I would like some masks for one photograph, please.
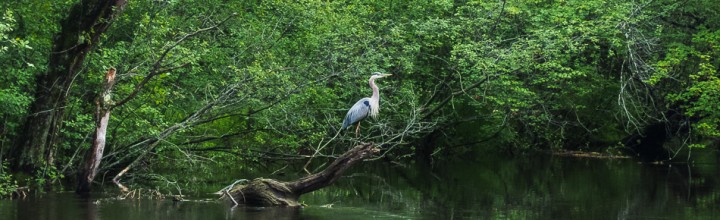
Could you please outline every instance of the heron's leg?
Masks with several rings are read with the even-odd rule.
[[[356,138],[359,136],[360,122],[358,122],[356,128],[355,135],[356,133]]]

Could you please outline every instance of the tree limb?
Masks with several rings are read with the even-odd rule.
[[[335,160],[321,172],[304,177],[294,181],[287,182],[283,182],[271,179],[258,178],[251,181],[247,184],[235,186],[230,192],[232,200],[252,206],[286,206],[295,207],[300,206],[298,199],[300,195],[314,191],[330,185],[340,178],[345,171],[357,163],[381,151],[372,144],[368,144],[364,143],[356,146],[346,152]]]
[[[178,69],[183,68],[191,64],[187,63],[171,67],[163,67],[162,65],[165,59],[170,52],[186,40],[203,32],[209,31],[217,28],[226,22],[233,17],[235,17],[238,13],[234,13],[213,26],[208,27],[199,29],[191,33],[186,34],[179,39],[174,42],[164,50],[159,58],[152,64],[152,68],[149,72],[140,83],[136,85],[134,90],[126,97],[122,100],[116,103],[112,108],[118,107],[123,105],[134,98],[140,91],[153,77],[163,73],[169,72]]]
[[[430,117],[448,103],[453,97],[461,94],[469,90],[473,89],[481,85],[491,78],[488,75],[487,77],[461,90],[456,91],[452,93],[452,94],[448,96],[436,106],[432,109],[428,111],[424,115],[422,118],[424,120],[429,118]]]

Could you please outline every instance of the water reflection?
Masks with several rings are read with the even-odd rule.
[[[638,218],[693,219],[713,218],[720,213],[720,189],[718,168],[715,161],[692,164],[641,164],[629,159],[615,160],[540,156],[515,157],[479,156],[470,160],[456,159],[430,164],[409,164],[405,166],[381,162],[359,165],[355,173],[343,178],[334,186],[301,197],[301,201],[310,206],[301,209],[232,207],[226,203],[202,201],[173,202],[169,200],[117,200],[99,194],[84,198],[71,193],[50,193],[22,200],[0,200],[0,219],[268,219],[368,219],[372,218],[391,219],[529,219],[634,219]]]
[[[372,174],[356,175],[352,178],[345,178],[342,185],[350,191],[334,190],[317,193],[314,203],[321,203],[325,201],[342,201],[345,206],[364,206],[375,204],[374,209],[396,213],[402,213],[406,216],[431,219],[446,219],[463,218],[484,219],[503,218],[564,219],[598,218],[602,219],[653,218],[695,218],[712,217],[720,213],[717,208],[719,191],[717,166],[715,162],[700,165],[676,164],[641,164],[629,159],[618,159],[614,160],[541,156],[514,158],[490,157],[478,158],[471,161],[458,159],[438,163],[433,165],[414,165],[410,168],[398,168],[390,169],[386,166],[375,169]]]

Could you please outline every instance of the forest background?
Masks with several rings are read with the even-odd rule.
[[[682,160],[696,148],[717,148],[720,135],[720,14],[720,3],[706,0],[651,0],[629,1],[602,0],[512,1],[299,1],[145,0],[141,1],[41,0],[10,0],[0,2],[0,160],[0,194],[11,192],[20,185],[39,186],[62,186],[61,182],[76,182],[78,174],[96,172],[96,183],[128,172],[123,181],[141,184],[170,179],[186,182],[206,181],[223,175],[222,170],[234,168],[259,169],[273,163],[302,163],[310,157],[331,158],[359,142],[374,142],[383,148],[381,156],[394,161],[409,158],[427,161],[494,153],[516,154],[531,151],[581,150],[632,156],[645,161]],[[364,123],[359,137],[348,131],[334,137],[348,108],[359,98],[369,96],[368,77],[374,71],[394,74],[378,81],[382,96],[380,117]],[[99,139],[96,131],[104,114],[108,115],[102,154],[93,168],[89,162]],[[114,72],[114,84],[104,82],[107,72]]]

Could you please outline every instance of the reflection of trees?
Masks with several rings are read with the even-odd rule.
[[[600,219],[674,216],[683,217],[684,210],[692,210],[692,216],[704,213],[712,214],[712,208],[718,204],[716,168],[703,170],[693,166],[639,164],[632,160],[601,160],[597,159],[556,157],[540,155],[511,158],[495,157],[482,157],[474,161],[452,160],[437,163],[432,167],[420,164],[407,168],[388,168],[387,164],[382,164],[370,169],[372,174],[359,174],[344,180],[342,186],[347,197],[335,197],[334,201],[346,202],[350,197],[359,196],[366,203],[372,203],[388,211],[403,211],[441,218],[541,218],[574,219],[591,217]]]
[[[436,162],[433,167],[420,164],[404,167],[378,162],[365,164],[357,168],[367,171],[342,178],[334,186],[302,197],[303,202],[312,206],[307,209],[262,208],[258,209],[238,207],[234,209],[215,203],[189,202],[174,203],[170,201],[150,200],[82,199],[71,193],[61,194],[51,193],[18,201],[11,208],[18,211],[2,217],[2,219],[113,219],[118,215],[128,219],[293,219],[327,217],[329,213],[340,213],[348,215],[371,213],[375,216],[419,216],[431,219],[492,219],[499,218],[522,219],[635,219],[639,218],[692,219],[713,216],[718,206],[720,195],[718,188],[718,170],[715,163],[694,165],[680,164],[639,164],[632,160],[611,160],[583,159],[537,155],[510,158],[493,156],[479,157],[473,161],[456,159]],[[331,210],[317,207],[329,203],[335,204]],[[0,206],[0,213],[7,214],[6,207]]]
[[[652,217],[675,218],[709,215],[718,204],[718,171],[713,162],[712,166],[688,166],[684,164],[661,165],[643,164],[627,159],[612,160],[564,157],[555,157],[543,154],[512,157],[493,155],[473,156],[473,160],[458,159],[436,161],[431,165],[417,162],[406,167],[381,162],[364,164],[361,168],[364,172],[344,177],[333,187],[303,198],[304,202],[315,206],[329,203],[346,207],[361,207],[391,213],[414,215],[436,219],[466,218],[477,219],[509,218],[594,219],[627,219]]]

